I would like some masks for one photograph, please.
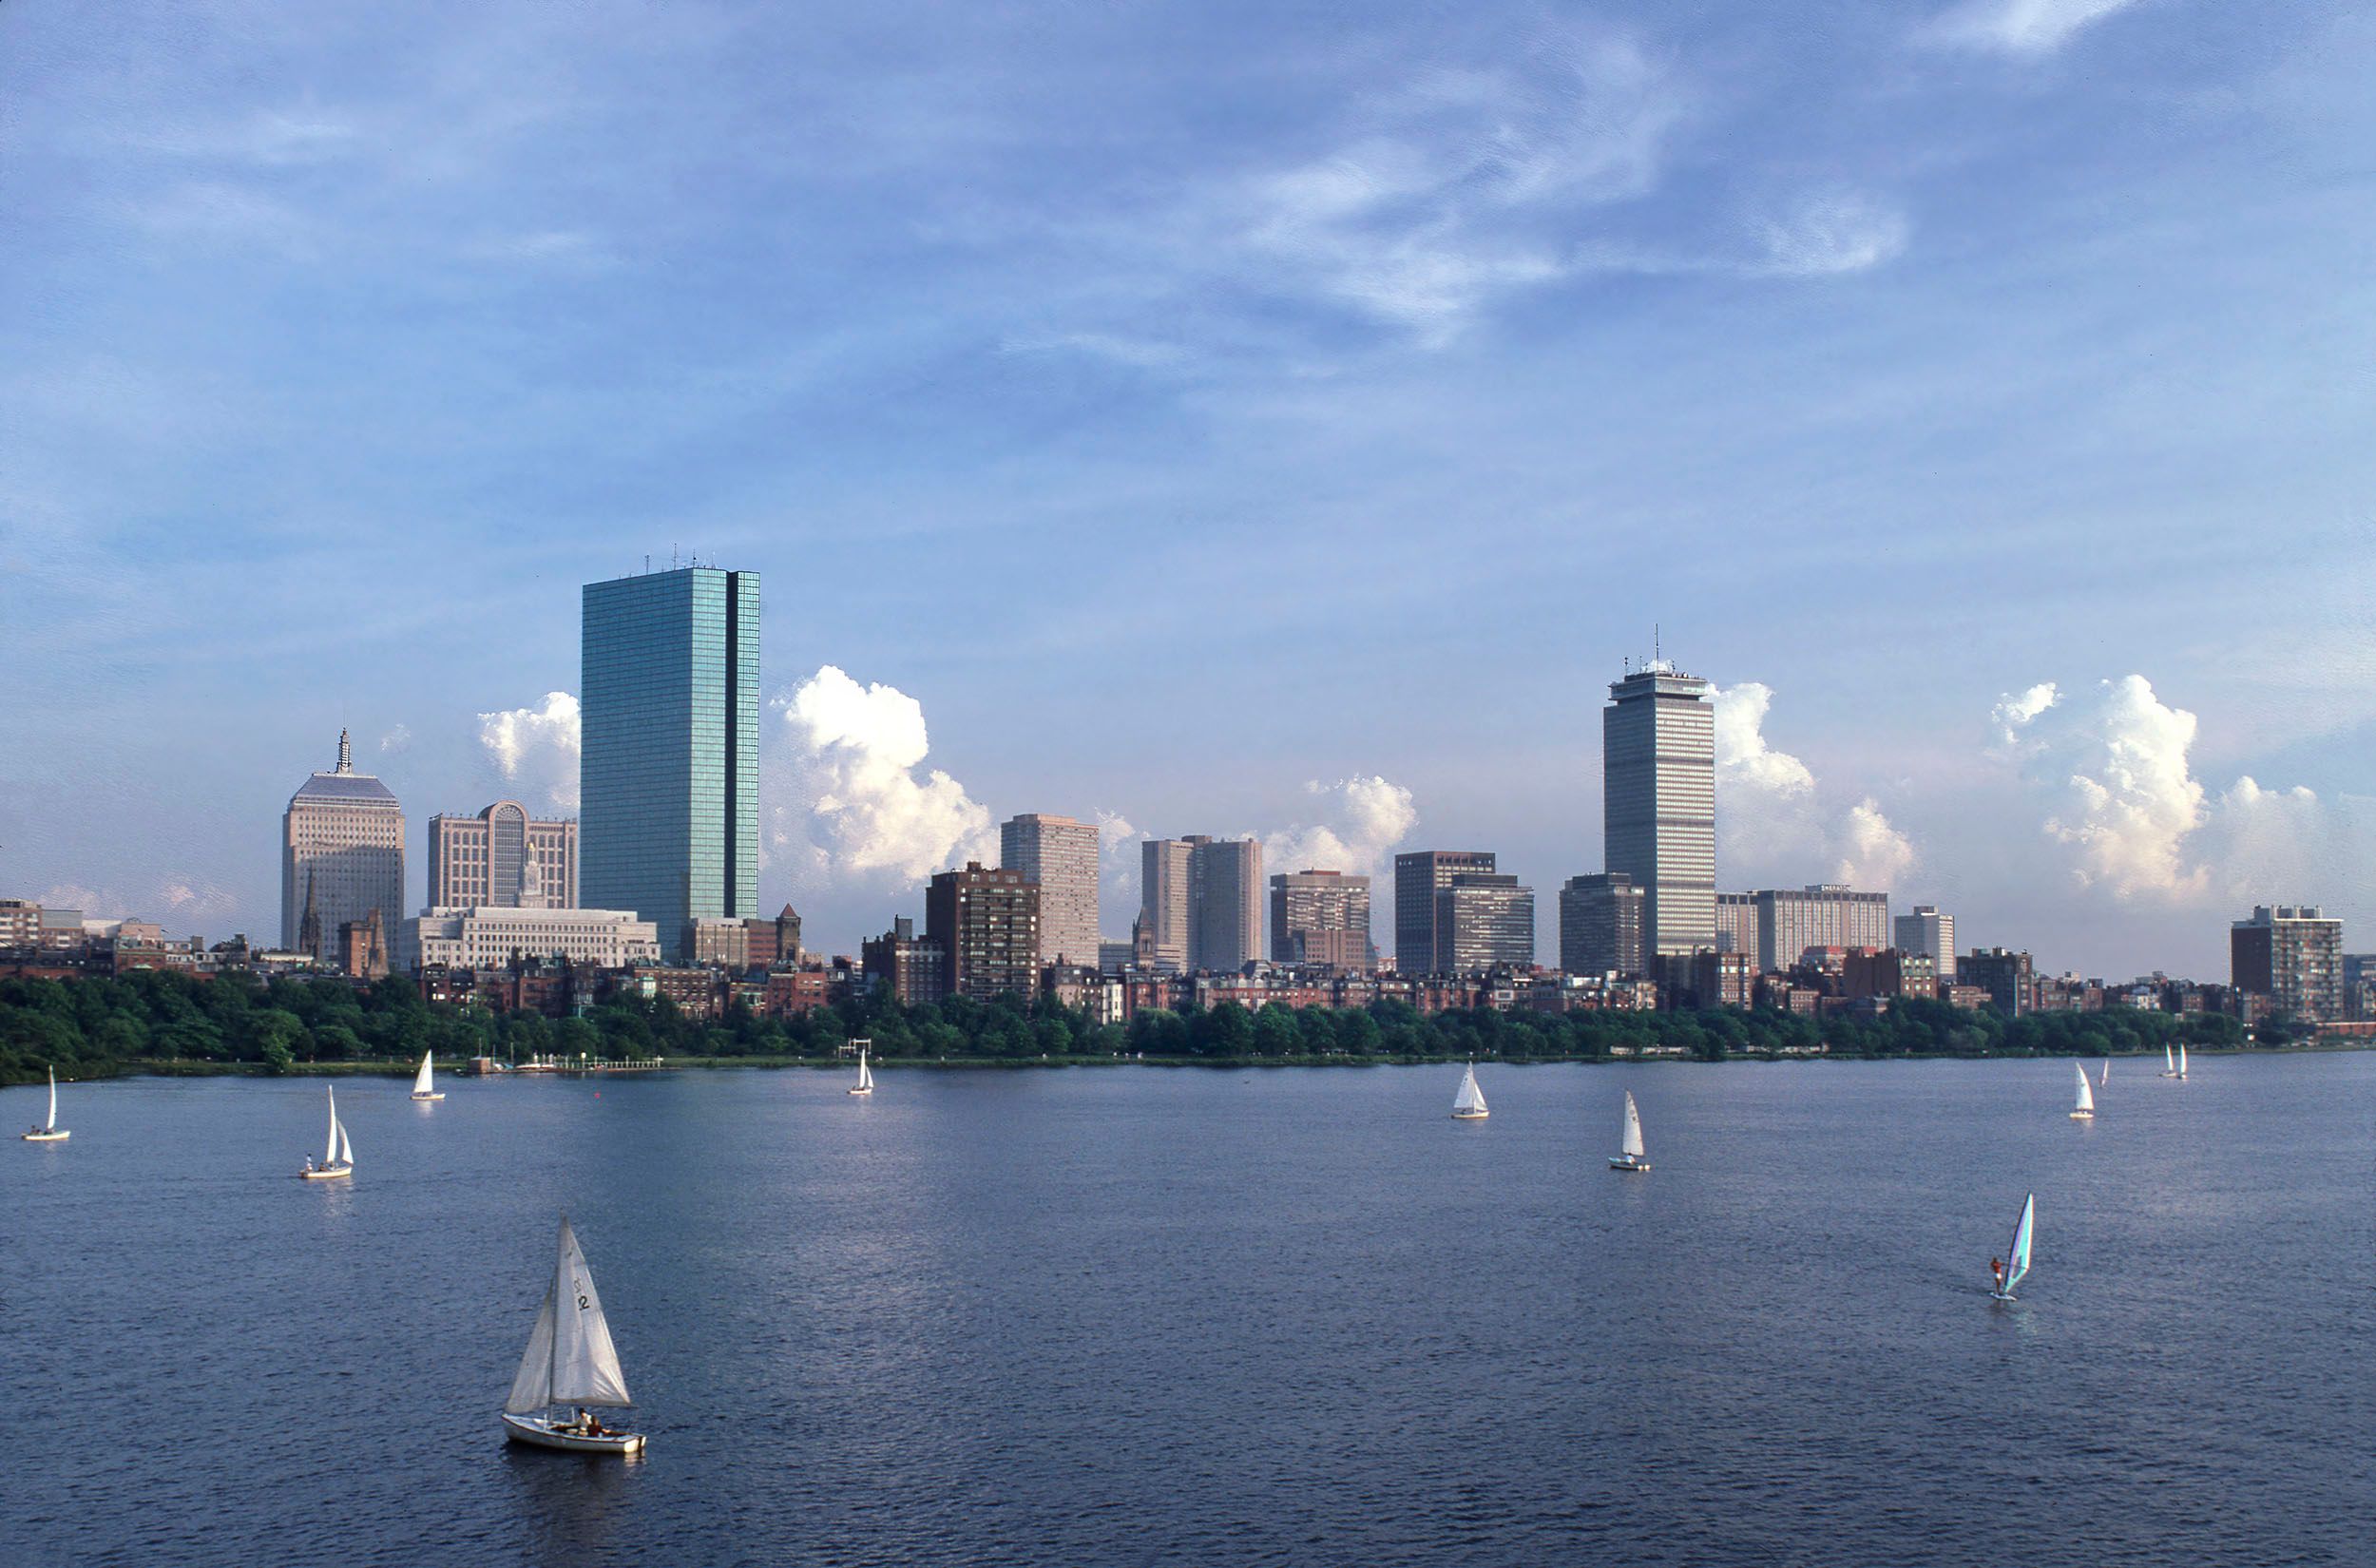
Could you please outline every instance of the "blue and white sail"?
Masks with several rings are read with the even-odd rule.
[[[2030,1270],[2032,1254],[2035,1201],[2034,1193],[2027,1195],[2011,1241],[2003,1279],[1996,1294],[2002,1299],[2012,1299],[2014,1291]]]

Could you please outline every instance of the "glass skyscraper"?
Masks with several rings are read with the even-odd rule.
[[[1603,710],[1604,778],[1604,862],[1607,872],[1626,874],[1643,891],[1642,934],[1645,961],[1715,947],[1714,731],[1709,681],[1667,668],[1654,666],[1610,685],[1612,704]]]
[[[580,890],[587,908],[630,910],[654,925],[665,958],[681,963],[690,948],[690,923],[699,918],[754,918],[757,914],[760,593],[758,574],[698,566],[588,584],[583,588]]]

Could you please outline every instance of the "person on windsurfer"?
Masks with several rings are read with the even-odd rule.
[[[1994,1281],[1996,1293],[2002,1294],[2004,1287],[2004,1267],[2001,1260],[1992,1256],[1989,1264]]]

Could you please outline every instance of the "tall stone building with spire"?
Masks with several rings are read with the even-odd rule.
[[[313,774],[292,797],[283,819],[282,906],[281,946],[336,966],[343,962],[341,928],[351,925],[363,929],[376,913],[382,932],[394,929],[403,913],[405,822],[397,798],[376,777],[354,772],[349,734],[340,732],[336,771]]]

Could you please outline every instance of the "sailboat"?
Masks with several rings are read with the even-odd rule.
[[[2072,1119],[2092,1120],[2095,1115],[2093,1097],[2090,1083],[2081,1066],[2074,1062],[2077,1092],[2075,1106],[2069,1115]]]
[[[2170,1043],[2165,1042],[2165,1070],[2158,1076],[2174,1079],[2182,1076]]]
[[[1610,1166],[1616,1170],[1631,1172],[1647,1172],[1652,1168],[1645,1156],[1645,1148],[1639,1114],[1634,1098],[1629,1090],[1624,1097],[1621,1153],[1610,1158]]]
[[[2108,1083],[2110,1062],[2107,1058],[2102,1063],[2098,1080],[2098,1087]]]
[[[858,1071],[857,1081],[845,1092],[853,1096],[871,1096],[875,1088],[866,1049],[862,1044]]]
[[[2011,1301],[2015,1299],[2014,1291],[2030,1270],[2035,1201],[2033,1193],[2026,1197],[2013,1234],[2007,1259],[1990,1294],[1997,1301]]]
[[[433,1087],[432,1053],[426,1051],[416,1075],[411,1098],[413,1101],[423,1102],[443,1100],[445,1095]]]
[[[2187,1046],[2182,1041],[2178,1046],[2175,1077],[2180,1080],[2185,1080],[2188,1077]]]
[[[65,1141],[70,1138],[70,1131],[57,1127],[57,1096],[54,1068],[48,1071],[48,1106],[47,1119],[21,1136],[24,1141]]]
[[[632,1405],[598,1293],[566,1215],[560,1224],[557,1264],[502,1415],[507,1436],[513,1441],[572,1452],[632,1455],[643,1449],[644,1435],[607,1428],[589,1411]],[[574,1408],[575,1414],[553,1415],[555,1406]]]
[[[317,1165],[309,1157],[299,1175],[302,1179],[315,1180],[352,1176],[354,1162],[350,1138],[335,1110],[335,1088],[329,1088],[329,1124],[328,1138],[322,1162]]]
[[[1472,1061],[1466,1067],[1450,1113],[1454,1119],[1484,1119],[1489,1115],[1488,1107],[1477,1080]]]

